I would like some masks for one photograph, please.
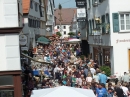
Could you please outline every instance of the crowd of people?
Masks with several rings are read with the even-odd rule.
[[[37,64],[31,63],[33,64],[28,64],[25,62],[23,62],[22,67],[23,74],[22,79],[24,94],[25,97],[30,97],[31,93],[32,90],[36,89],[40,89],[51,88],[59,86],[66,86],[78,88],[89,89],[93,90],[93,91],[97,97],[129,97],[130,95],[129,80],[129,76],[126,72],[122,78],[122,80],[118,82],[117,80],[116,84],[112,84],[114,83],[108,81],[108,77],[105,75],[105,71],[100,71],[98,62],[93,60],[86,57],[85,56],[81,57],[82,53],[79,43],[75,44],[65,44],[62,39],[62,41],[59,39],[53,39],[49,45],[43,45],[41,44],[37,45],[37,49],[35,49],[35,53],[38,53],[33,55],[34,58],[39,58],[50,64]]]

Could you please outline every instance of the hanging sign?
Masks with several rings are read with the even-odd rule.
[[[85,18],[86,16],[86,12],[85,8],[78,8],[77,11],[77,18]]]
[[[20,35],[19,40],[21,46],[22,44],[22,46],[27,44],[27,36],[25,35]]]

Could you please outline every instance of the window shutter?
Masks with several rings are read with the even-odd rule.
[[[119,32],[119,14],[117,13],[112,13],[113,23],[113,32]]]

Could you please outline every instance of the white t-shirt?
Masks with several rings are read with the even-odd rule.
[[[54,69],[54,75],[57,71],[58,73],[58,68],[56,66]]]
[[[90,68],[91,74],[92,72],[93,76],[96,71],[94,68]]]
[[[92,77],[86,77],[86,81],[88,82],[92,82]]]
[[[121,87],[123,91],[127,96],[128,89],[129,88],[123,86]]]

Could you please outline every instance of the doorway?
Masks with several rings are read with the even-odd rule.
[[[128,51],[128,57],[129,59],[128,58],[129,62],[129,71],[130,69],[130,48]]]

